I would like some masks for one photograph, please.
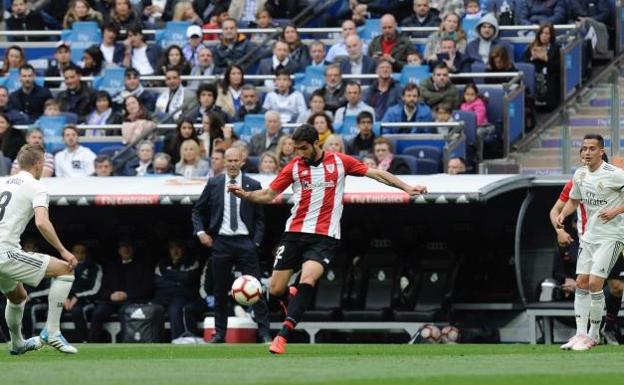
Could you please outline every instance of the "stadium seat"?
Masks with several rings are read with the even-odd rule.
[[[437,160],[424,158],[417,158],[417,170],[419,175],[427,175],[440,173],[442,169],[442,164],[441,160]]]
[[[489,87],[485,86],[480,88],[480,93],[487,98],[487,113],[488,121],[498,127],[502,127],[503,119],[503,111],[504,93],[503,89],[498,86],[491,86]]]
[[[400,79],[399,79],[401,86],[405,86],[409,83],[419,85],[421,81],[429,77],[431,73],[427,65],[405,65],[402,69]]]
[[[530,95],[535,95],[535,68],[532,63],[518,62],[514,64],[518,71],[523,72],[523,81],[530,93]]]
[[[9,93],[13,92],[21,88],[21,83],[19,77],[19,69],[13,68],[2,78],[0,78],[0,85],[6,87]],[[35,78],[35,83],[40,86],[44,85],[43,79],[39,77]]]
[[[395,279],[394,269],[391,267],[377,267],[369,270],[365,302],[363,310],[351,310],[343,312],[343,319],[350,321],[380,321],[387,320],[392,306],[392,301]]]
[[[477,33],[475,29],[475,28],[478,23],[480,19],[469,19],[463,18],[461,22],[462,28],[465,32],[467,36],[467,41],[469,42],[477,38]]]
[[[265,132],[266,129],[265,124],[265,118],[264,114],[247,114],[244,119],[244,123],[251,136],[261,133]]]
[[[113,145],[100,148],[98,152],[98,155],[107,155],[111,157],[111,158],[115,156],[120,150],[124,148],[124,145],[120,144],[118,145]]]
[[[333,267],[327,270],[317,283],[317,290],[313,308],[304,313],[304,321],[325,321],[336,320],[339,315],[339,311],[342,306],[342,299],[345,276],[344,269]]]
[[[42,116],[35,122],[35,126],[41,129],[45,138],[45,143],[46,151],[54,154],[64,148],[62,133],[63,128],[68,122],[67,116],[62,115],[57,116]]]
[[[349,115],[344,117],[341,125],[334,127],[334,132],[342,136],[345,141],[349,141],[350,140],[359,133],[357,125],[356,116],[354,115]]]
[[[417,160],[414,156],[410,155],[398,154],[393,155],[397,158],[403,159],[407,164],[410,169],[411,174],[413,175],[418,174],[418,164]]]
[[[487,67],[485,63],[479,62],[473,62],[470,67],[470,72],[477,73],[481,73],[486,72]],[[481,84],[484,82],[484,78],[480,77],[473,77],[472,80],[475,84]]]
[[[248,156],[248,158],[247,159],[250,165],[257,169],[259,164],[259,156]]]
[[[314,66],[307,66],[303,74],[295,74],[295,84],[294,88],[301,92],[305,95],[309,95],[315,90],[324,86],[324,67]]]
[[[410,146],[403,149],[402,154],[414,156],[419,159],[430,159],[438,161],[442,159],[442,152],[440,148],[434,146],[419,145],[415,146]]]
[[[164,30],[157,30],[155,36],[156,41],[162,48],[166,48],[171,45],[175,44],[182,47],[187,43],[186,31],[191,24],[190,22],[180,21],[170,21],[167,22]]]
[[[456,110],[452,112],[453,119],[456,121],[462,121],[464,124],[464,133],[466,137],[466,144],[472,146],[476,145],[476,127],[477,129],[476,120],[476,115],[472,112],[466,111]]]
[[[97,22],[74,22],[71,30],[64,30],[62,34],[62,39],[71,43],[71,58],[72,62],[77,63],[81,62],[84,50],[93,45],[99,45],[101,42],[101,32]]]
[[[371,40],[381,33],[380,19],[366,19],[365,24],[357,28],[357,31],[360,38],[367,41]]]
[[[114,68],[106,68],[101,76],[96,77],[93,82],[93,88],[96,90],[102,90],[107,92],[111,97],[111,98],[115,98],[124,89],[125,73],[126,69],[121,67]]]

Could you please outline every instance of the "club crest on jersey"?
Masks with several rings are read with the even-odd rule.
[[[333,163],[331,164],[329,164],[325,165],[325,167],[328,173],[330,173],[330,174],[334,172],[335,168]]]
[[[304,177],[308,175],[309,174],[308,170],[302,170],[301,172],[301,176]]]

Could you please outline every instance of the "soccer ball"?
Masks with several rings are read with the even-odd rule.
[[[420,330],[420,341],[424,343],[430,343],[434,344],[439,342],[441,334],[440,329],[434,325],[430,324],[425,324]]]
[[[250,275],[242,275],[235,280],[232,286],[231,293],[234,300],[241,305],[251,305],[257,302],[260,298],[262,293],[261,288],[261,283],[254,277]]]
[[[460,334],[459,329],[453,326],[445,326],[441,331],[441,336],[440,338],[442,343],[453,344],[455,344],[459,342]]]

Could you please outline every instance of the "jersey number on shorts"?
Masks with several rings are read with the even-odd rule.
[[[6,211],[7,206],[11,200],[12,196],[11,192],[7,191],[3,191],[5,192],[0,193],[0,222],[3,219]]]
[[[285,247],[284,245],[280,245],[276,252],[275,259],[273,267],[275,268],[279,260],[280,260],[284,257],[282,255],[285,249]]]

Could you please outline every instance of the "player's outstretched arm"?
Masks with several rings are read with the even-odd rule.
[[[228,192],[235,194],[237,197],[256,203],[264,204],[269,203],[277,197],[278,193],[271,189],[267,188],[259,190],[251,191],[247,191],[243,190],[241,186],[233,185],[228,185]]]
[[[426,186],[422,185],[418,185],[412,186],[404,182],[400,179],[394,175],[386,171],[382,170],[369,168],[366,174],[366,176],[372,179],[376,180],[389,186],[394,187],[400,189],[404,191],[410,195],[417,195],[426,194],[427,190]]]
[[[575,212],[578,206],[580,201],[579,200],[570,198],[565,204],[559,215],[557,216],[556,220],[556,224],[557,228],[563,228],[564,226],[564,222],[565,218],[574,212]]]
[[[67,261],[72,269],[77,265],[77,261],[74,255],[65,248],[61,242],[49,218],[48,209],[45,207],[37,207],[34,209],[35,217],[35,223],[38,229],[47,242],[51,244],[60,254],[63,259]]]

